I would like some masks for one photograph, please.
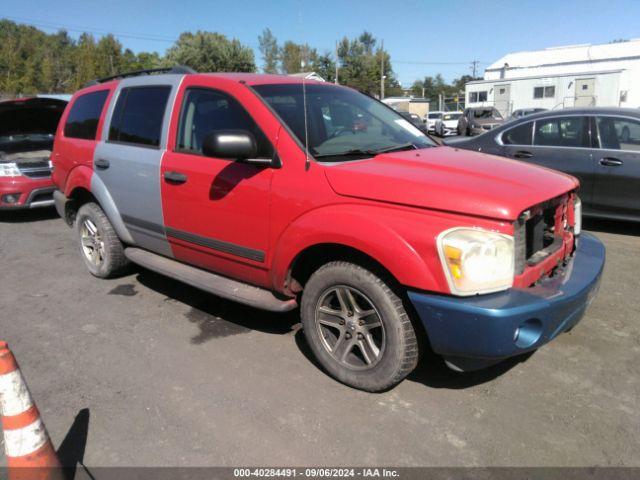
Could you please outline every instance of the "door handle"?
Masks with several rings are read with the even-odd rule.
[[[620,160],[616,158],[610,157],[605,157],[600,160],[600,165],[607,166],[616,167],[614,166],[619,166],[623,165],[623,161]]]
[[[94,161],[94,164],[96,168],[104,170],[109,168],[110,164],[110,162],[108,160],[99,158]]]
[[[163,174],[165,180],[169,183],[176,184],[181,184],[186,183],[188,178],[186,175],[179,172],[172,171],[168,171]]]
[[[517,158],[530,158],[534,155],[530,152],[520,150],[522,151],[517,151],[514,153],[514,157]]]

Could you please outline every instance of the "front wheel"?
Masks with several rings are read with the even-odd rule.
[[[418,345],[415,331],[401,299],[381,278],[365,268],[346,262],[332,262],[323,266],[312,275],[305,287],[302,298],[301,313],[305,336],[316,358],[329,374],[341,382],[358,389],[374,392],[386,390],[400,382],[416,367],[418,359]]]

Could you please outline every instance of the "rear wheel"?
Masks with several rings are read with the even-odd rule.
[[[416,335],[402,301],[381,278],[365,268],[346,262],[333,262],[323,266],[311,276],[304,289],[301,308],[302,321],[306,338],[315,356],[328,373],[341,382],[353,387],[372,392],[386,390],[403,380],[417,365],[418,351]]]
[[[124,248],[111,224],[102,209],[96,203],[87,203],[80,208],[76,217],[76,228],[82,257],[90,273],[99,278],[109,278],[123,273],[129,263],[124,254]]]

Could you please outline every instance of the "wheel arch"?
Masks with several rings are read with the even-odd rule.
[[[289,267],[287,275],[287,283],[292,292],[297,292],[301,291],[303,287],[314,272],[323,265],[335,261],[345,261],[356,264],[370,270],[380,276],[399,285],[391,272],[380,262],[368,254],[354,247],[338,243],[319,243],[307,247],[296,255]]]
[[[75,218],[75,214],[80,207],[87,202],[94,201],[102,208],[117,234],[122,241],[129,244],[135,243],[130,233],[126,227],[113,199],[107,188],[99,177],[93,174],[92,170],[88,167],[84,166],[78,166],[71,171],[66,182],[65,195],[69,200],[68,205],[65,209],[70,208],[70,213],[73,217],[67,216],[66,221]]]
[[[356,206],[333,206],[313,211],[294,221],[278,239],[271,264],[273,289],[289,294],[300,291],[314,268],[334,260],[345,260],[371,267],[391,278],[396,284],[426,290],[438,290],[438,283],[427,262],[409,242],[384,219],[377,217],[370,207]]]

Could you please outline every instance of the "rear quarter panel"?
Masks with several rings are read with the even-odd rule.
[[[68,195],[77,187],[85,188],[90,191],[93,158],[96,145],[96,141],[100,134],[105,120],[105,114],[112,98],[114,89],[118,82],[114,81],[89,87],[76,92],[66,107],[58,125],[52,155],[52,160],[54,167],[52,179],[58,189]],[[64,135],[64,128],[70,112],[78,98],[85,94],[103,90],[108,90],[107,98],[103,107],[96,131],[96,137],[92,139],[69,138]],[[73,171],[80,168],[78,172]]]

